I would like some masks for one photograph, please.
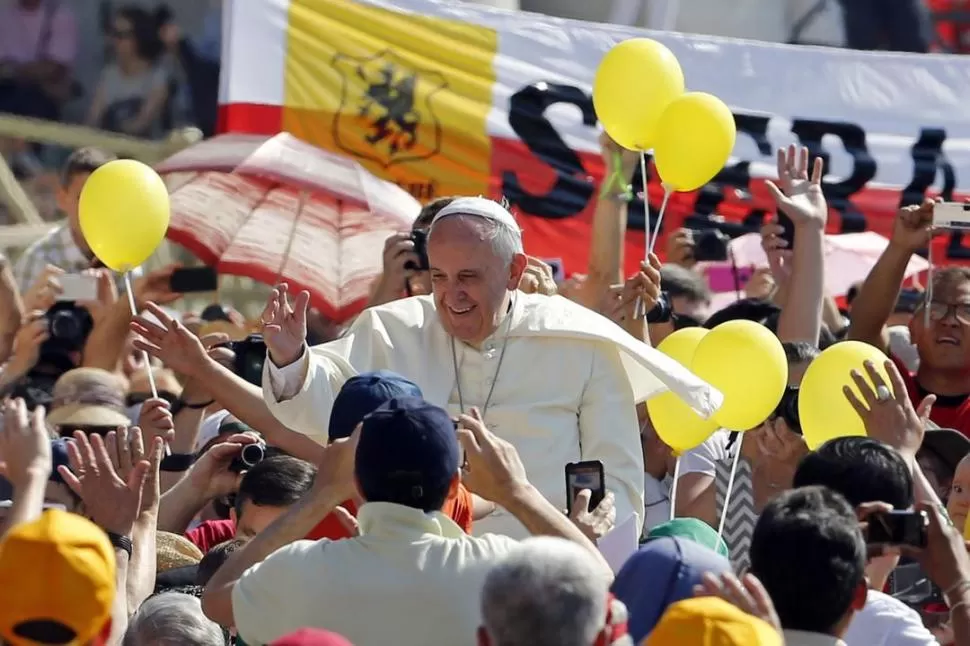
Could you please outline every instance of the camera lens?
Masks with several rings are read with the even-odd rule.
[[[81,324],[71,312],[65,311],[55,312],[50,321],[50,330],[51,336],[57,339],[68,342],[75,342],[81,335]]]
[[[265,455],[265,449],[262,443],[255,443],[244,446],[240,454],[240,459],[245,466],[250,467],[254,467],[262,461]]]

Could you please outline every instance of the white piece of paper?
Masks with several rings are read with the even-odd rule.
[[[598,548],[615,574],[619,572],[622,567],[632,554],[638,549],[639,537],[635,515],[631,514],[622,522],[616,525],[612,531],[598,540]]]

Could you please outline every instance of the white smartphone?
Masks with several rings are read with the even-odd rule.
[[[62,289],[61,293],[57,296],[59,301],[92,301],[97,299],[98,293],[98,280],[96,276],[81,274],[65,274],[56,278]]]
[[[934,205],[932,224],[934,228],[965,230],[970,229],[970,204],[946,202]]]

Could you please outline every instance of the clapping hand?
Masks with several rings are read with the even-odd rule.
[[[46,429],[44,408],[39,406],[30,414],[23,399],[18,398],[4,402],[2,430],[0,434],[0,474],[7,478],[15,488],[22,486],[33,476],[48,478],[52,468],[50,437]]]
[[[616,519],[615,498],[613,492],[608,491],[595,509],[589,510],[592,492],[586,489],[579,491],[571,506],[572,512],[569,516],[573,523],[594,543],[607,534],[614,528]]]
[[[68,456],[70,467],[60,466],[58,470],[65,483],[83,502],[86,512],[96,524],[106,531],[122,536],[130,536],[135,522],[141,512],[145,486],[151,464],[146,460],[141,460],[133,465],[126,479],[122,479],[113,465],[103,438],[95,433],[89,436],[78,430],[73,436],[73,442],[68,443]]]
[[[146,454],[143,434],[139,426],[127,427],[123,426],[106,434],[104,440],[109,459],[116,473],[121,480],[127,482],[138,464],[148,460],[149,466],[142,494],[140,513],[156,511],[160,498],[160,464],[165,450],[160,438],[154,438],[149,444],[150,452]]]
[[[270,359],[278,366],[283,367],[293,363],[301,356],[307,335],[307,312],[310,294],[306,291],[300,292],[291,306],[288,294],[288,287],[286,283],[281,283],[274,288],[261,316],[264,340],[268,349]]]

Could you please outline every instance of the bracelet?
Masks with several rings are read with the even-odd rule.
[[[949,606],[950,604],[950,598],[960,592],[970,589],[970,580],[962,579],[943,592],[943,597]]]
[[[130,560],[133,552],[133,546],[131,538],[111,532],[106,532],[108,538],[112,546],[127,553]]]

